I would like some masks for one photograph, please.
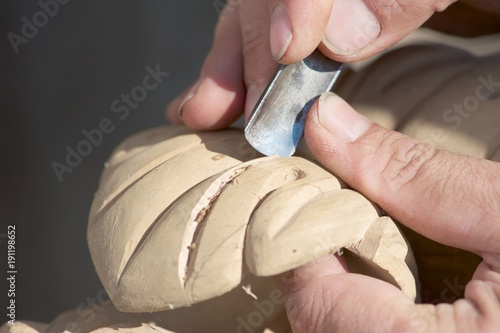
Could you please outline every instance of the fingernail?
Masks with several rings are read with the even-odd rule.
[[[256,86],[254,84],[250,84],[248,88],[247,89],[245,107],[245,122],[247,122],[250,117],[257,102],[260,97],[260,93]]]
[[[351,55],[356,53],[372,43],[380,34],[380,25],[374,14],[368,9],[363,0],[335,0],[332,9],[331,15],[324,35],[323,42],[327,48],[334,53],[340,55]]]
[[[271,51],[274,59],[278,61],[282,58],[288,47],[292,39],[292,25],[285,6],[280,4],[274,8],[271,16],[270,31],[270,41]]]
[[[357,112],[348,104],[344,100],[332,93],[327,92],[320,96],[318,107],[318,118],[319,122],[323,127],[340,140],[347,143],[356,141],[360,136],[366,132],[373,122]]]
[[[201,79],[194,83],[188,92],[185,97],[182,101],[179,106],[178,113],[181,118],[183,114],[183,108],[186,103],[191,99],[192,99],[197,92],[201,83]]]

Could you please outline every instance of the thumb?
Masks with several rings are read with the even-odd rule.
[[[334,0],[330,16],[320,48],[327,56],[342,62],[352,62],[366,59],[388,48],[398,42],[422,24],[437,11],[441,11],[457,0],[421,0],[417,2],[409,0],[399,0],[388,2],[384,0]]]
[[[308,146],[319,163],[341,178],[348,184],[381,206],[388,214],[414,230],[430,238],[442,243],[475,252],[481,255],[499,247],[500,230],[497,222],[500,218],[500,192],[496,189],[500,188],[500,164],[489,161],[451,153],[420,142],[402,134],[382,127],[356,112],[352,107],[339,97],[331,93],[324,93],[311,109],[306,123],[305,136]]]

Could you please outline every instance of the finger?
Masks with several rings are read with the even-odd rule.
[[[307,285],[314,277],[322,275],[334,275],[348,272],[348,268],[344,258],[336,255],[327,255],[312,262],[275,277],[275,280],[279,288],[280,288],[284,291],[291,292],[297,291]]]
[[[333,1],[331,0],[308,1],[292,0],[274,0],[269,2],[269,11],[271,16],[270,29],[270,47],[273,58],[281,63],[288,64],[299,61],[306,57],[320,44],[329,19]]]
[[[243,44],[244,66],[244,79],[247,90],[245,106],[245,115],[247,119],[253,110],[254,106],[272,77],[278,65],[276,61],[283,63],[293,63],[306,57],[317,47],[321,40],[328,20],[333,0],[307,1],[288,0],[282,1],[252,0],[254,1],[242,1],[240,8],[240,15]]]
[[[252,0],[250,1],[243,1],[239,7],[240,12],[241,30],[243,43],[244,71],[244,80],[247,90],[245,106],[245,117],[248,118],[263,91],[270,80],[278,65],[274,60],[271,54],[269,37],[270,21],[270,15],[267,0]]]
[[[415,305],[412,300],[391,284],[362,275],[347,273],[336,258],[331,256],[296,269],[277,278],[278,286],[284,291],[285,307],[294,333],[335,332],[349,333],[378,332],[496,332],[500,324],[500,294],[498,288],[500,281],[500,274],[483,281],[474,281],[466,286],[466,299],[461,299],[453,304],[427,305]]]
[[[188,92],[193,89],[192,88],[193,84],[187,88],[179,95],[170,102],[169,103],[166,108],[165,112],[167,117],[170,121],[171,122],[175,124],[181,124],[183,123],[179,113],[180,106]]]
[[[424,0],[416,2],[411,0],[400,0],[388,2],[383,0],[335,0],[320,49],[328,56],[338,61],[347,62],[359,61],[377,54],[398,42],[425,22],[434,12],[443,10],[457,0]]]
[[[373,332],[376,322],[377,332],[406,332],[403,328],[403,323],[412,321],[407,311],[413,306],[413,302],[392,285],[361,275],[346,273],[345,267],[333,256],[329,256],[280,276],[276,279],[285,296],[285,307],[294,333],[317,332]],[[385,318],[381,322],[380,318]]]
[[[189,127],[196,130],[220,129],[229,125],[242,113],[245,93],[243,83],[242,59],[241,50],[242,45],[239,25],[238,12],[233,6],[226,6],[221,13],[214,35],[214,42],[202,68],[199,80],[186,91],[180,100],[172,102],[168,110],[169,115],[178,113],[180,119]]]
[[[380,205],[388,214],[414,230],[430,238],[442,243],[475,252],[481,255],[488,253],[500,253],[500,183],[500,163],[454,154],[417,141],[394,131],[390,131],[374,123],[358,113],[339,97],[327,92],[312,107],[306,123],[305,136],[309,147],[317,160],[347,183]]]

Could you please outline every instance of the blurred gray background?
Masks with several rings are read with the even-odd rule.
[[[194,80],[212,41],[212,34],[222,1],[202,0],[176,1],[167,0],[133,1],[126,0],[88,1],[72,0],[59,5],[58,12],[45,20],[40,2],[7,0],[0,2],[0,65],[0,142],[1,146],[0,167],[0,229],[1,309],[6,307],[6,239],[7,225],[16,224],[17,249],[16,258],[17,263],[16,300],[18,320],[27,319],[49,322],[58,313],[87,302],[87,297],[95,297],[102,288],[91,262],[86,243],[87,216],[103,165],[113,148],[126,137],[138,131],[165,124],[164,106]],[[104,135],[102,142],[69,173],[63,173],[61,183],[50,165],[55,161],[65,164],[67,144],[75,150],[78,143],[85,138],[81,131],[97,128],[102,118],[112,119],[114,132]],[[122,121],[111,109],[111,103],[123,93],[129,94],[134,87],[141,85],[148,65],[154,69],[158,64],[161,71],[170,73],[158,87],[148,93],[146,98]],[[23,38],[23,28],[26,20],[33,24],[35,18],[40,26],[36,33],[25,29],[25,33],[34,35],[19,43],[17,54],[8,36],[10,32]],[[7,321],[2,309],[0,323]]]

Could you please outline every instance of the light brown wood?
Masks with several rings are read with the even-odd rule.
[[[491,153],[500,147],[500,138],[498,130],[500,119],[500,69],[500,34],[471,38],[461,38],[421,29],[384,55],[369,60],[370,65],[365,68],[358,66],[336,84],[336,92],[345,99],[357,110],[385,127],[398,130],[425,143],[451,151],[478,157],[499,160]]]
[[[271,195],[255,212],[250,223],[246,246],[246,256],[249,267],[256,274],[262,276],[275,275],[292,269],[328,254],[336,252],[347,245],[360,241],[372,223],[378,218],[377,209],[365,198],[356,192],[346,189],[322,190],[320,182],[329,183],[322,180],[312,184],[307,183],[289,188],[285,186]]]
[[[181,196],[184,192],[212,175],[237,165],[245,159],[246,152],[234,148],[234,138],[229,131],[225,137],[218,136],[218,140],[214,144],[211,139],[213,132],[205,143],[186,150],[178,149],[179,153],[160,163],[153,169],[140,176],[136,176],[126,166],[126,161],[121,162],[119,168],[107,175],[112,179],[114,172],[126,174],[124,178],[132,174],[137,178],[112,198],[108,198],[98,190],[92,207],[103,207],[99,209],[92,208],[88,228],[88,239],[91,252],[97,271],[103,274],[101,280],[112,298],[123,290],[129,290],[129,278],[124,272],[131,264],[129,258],[143,246],[143,238],[150,234],[150,230],[168,207]],[[157,152],[156,147],[163,143],[153,136],[149,136],[153,142],[151,152],[156,158]],[[170,243],[164,243],[164,249],[150,254],[155,258],[163,252],[171,253],[165,247]],[[214,152],[206,148],[209,143],[218,146],[219,152]],[[169,308],[171,303],[163,302],[163,306],[159,308],[152,306],[157,310]],[[142,159],[146,163],[150,163],[147,153]],[[102,185],[102,191],[108,194],[108,187]],[[119,299],[115,299],[117,306],[121,307]],[[142,294],[134,284],[135,292]],[[149,276],[146,271],[142,271],[142,275]],[[200,163],[200,161],[210,161],[207,163]]]
[[[130,332],[141,333],[150,328],[161,327],[161,332],[192,333],[221,332],[245,332],[245,329],[239,328],[247,325],[256,332],[262,332],[267,329],[269,333],[283,333],[288,332],[286,322],[283,322],[286,315],[282,306],[282,295],[273,282],[273,278],[258,278],[251,276],[246,276],[242,282],[257,299],[250,295],[240,287],[233,289],[222,297],[218,297],[186,307],[167,311],[151,313],[147,312],[135,313],[127,313],[119,311],[109,302],[102,304],[95,303],[86,307],[79,306],[75,309],[66,311],[57,316],[49,325],[40,323],[17,321],[15,326],[4,324],[0,329],[0,333],[66,333],[71,332],[86,333],[98,330],[105,330],[129,327]]]
[[[117,309],[130,312],[161,311],[191,305],[226,294],[242,283],[248,269],[258,276],[276,275],[360,241],[380,213],[376,207],[360,194],[344,188],[341,181],[318,165],[301,157],[280,158],[261,157],[247,145],[242,132],[235,130],[207,133],[190,133],[176,127],[164,127],[135,137],[138,148],[129,139],[111,158],[94,201],[89,220],[88,235],[90,251],[98,273]],[[413,274],[408,270],[400,274],[397,283],[415,284]],[[416,289],[406,288],[414,299]],[[405,265],[404,260],[397,256],[398,265]],[[391,266],[391,262],[376,263]],[[180,133],[178,137],[167,132]],[[387,266],[387,272],[396,271]]]
[[[135,324],[125,323],[116,324],[105,327],[99,328],[90,332],[91,333],[176,333],[165,329],[153,323],[139,323]]]
[[[371,224],[361,240],[346,246],[347,250],[354,254],[355,259],[345,253],[349,267],[352,272],[357,272],[378,278],[390,283],[401,289],[406,295],[418,295],[418,278],[415,283],[408,280],[408,275],[412,274],[416,277],[418,273],[417,266],[412,251],[399,229],[389,217],[385,216],[378,218]]]

